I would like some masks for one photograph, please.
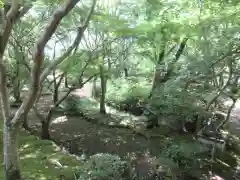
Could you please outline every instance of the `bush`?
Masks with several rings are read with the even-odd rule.
[[[161,154],[161,157],[169,158],[170,159],[177,164],[183,174],[188,175],[194,176],[197,170],[200,170],[202,162],[201,161],[201,157],[205,157],[207,153],[208,155],[209,149],[197,142],[192,142],[186,141],[188,142],[173,143],[169,146],[164,149]]]
[[[119,156],[108,154],[99,153],[101,154],[96,154],[90,157],[89,159],[79,173],[80,177],[78,177],[78,180],[83,180],[91,178],[93,180],[95,179],[100,180],[113,180],[117,179],[120,180],[129,179],[129,169],[128,165],[126,161],[122,161]]]
[[[145,80],[147,79],[140,79],[137,81],[133,78],[134,79],[128,78],[130,79],[119,78],[114,81],[114,84],[113,82],[109,82],[108,86],[108,90],[106,99],[108,103],[112,105],[121,110],[127,111],[131,112],[136,115],[141,115],[143,111],[141,107],[139,107],[139,102],[145,102],[147,98],[150,91],[150,84]]]
[[[64,110],[72,112],[77,112],[79,109],[79,104],[81,104],[80,98],[79,100],[76,96],[72,95],[70,95],[65,99],[64,104]]]
[[[194,123],[197,118],[195,117],[198,115],[204,115],[204,107],[201,103],[197,95],[191,92],[185,91],[181,83],[183,83],[173,79],[166,82],[163,86],[156,88],[153,96],[151,101],[149,103],[152,110],[160,117],[164,117],[163,120],[166,118],[169,120],[166,123],[172,127],[173,127],[180,130],[182,127],[182,121],[187,122],[189,121]]]

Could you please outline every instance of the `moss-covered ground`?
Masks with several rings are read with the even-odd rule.
[[[66,179],[70,180],[74,179],[74,170],[80,168],[82,163],[74,156],[63,153],[52,141],[46,141],[40,140],[37,136],[30,135],[26,132],[22,130],[18,139],[21,168],[22,174],[25,180],[57,180],[62,175],[64,175]],[[1,156],[0,157],[0,161],[3,162],[3,153],[2,130],[2,126],[0,123],[0,152]],[[3,166],[0,166],[0,179],[4,179],[4,175]],[[59,167],[56,162],[59,162],[63,167]]]

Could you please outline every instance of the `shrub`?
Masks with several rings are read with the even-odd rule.
[[[69,95],[65,100],[64,105],[64,110],[73,112],[77,112],[79,109],[79,104],[81,104],[81,103],[80,99],[76,98],[77,97],[73,95]]]
[[[117,108],[121,110],[129,111],[136,115],[141,115],[142,113],[142,108],[139,107],[139,101],[143,102],[147,99],[150,89],[150,84],[144,79],[140,79],[137,81],[133,78],[134,79],[129,78],[129,79],[120,78],[116,80],[115,79],[115,83],[109,81],[107,97],[106,98],[108,103],[109,103]]]
[[[172,162],[175,162],[184,174],[189,174],[194,175],[195,170],[199,170],[202,163],[201,161],[201,157],[205,157],[208,153],[209,151],[210,150],[197,142],[190,142],[188,141],[184,142],[185,141],[177,143],[176,142],[167,147],[162,151],[161,156],[161,157],[165,157],[170,159],[174,161]]]
[[[126,177],[129,169],[126,161],[122,161],[119,156],[108,154],[101,153],[91,156],[89,159],[86,163],[84,167],[79,173],[80,177],[78,177],[78,180],[83,180],[91,178],[93,180],[95,179],[100,180],[113,180],[117,179],[120,180],[127,179],[130,177]]]

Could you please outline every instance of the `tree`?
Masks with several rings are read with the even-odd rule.
[[[10,109],[9,99],[6,80],[7,76],[6,67],[3,59],[4,57],[4,52],[14,25],[19,22],[17,21],[27,13],[32,6],[25,6],[19,1],[12,1],[11,5],[9,10],[5,14],[3,8],[1,8],[0,18],[2,23],[0,38],[0,89],[2,109],[4,124],[4,155],[5,177],[6,180],[20,180],[21,176],[19,164],[19,159],[17,149],[18,149],[17,138],[20,127],[22,120],[26,117],[36,100],[39,92],[39,88],[41,84],[47,76],[62,60],[55,61],[48,66],[41,75],[41,68],[43,64],[44,60],[44,50],[45,46],[56,30],[61,21],[77,4],[80,0],[67,0],[59,6],[55,11],[52,16],[49,22],[42,33],[37,40],[33,48],[33,57],[32,55],[33,64],[31,68],[32,79],[31,80],[31,84],[27,95],[24,99],[22,104],[16,113],[12,115]],[[90,14],[83,25],[78,28],[78,36],[73,46],[68,53],[69,55],[71,50],[78,46],[82,35],[87,26],[90,19]],[[96,0],[95,0],[91,9],[91,15],[96,4]]]

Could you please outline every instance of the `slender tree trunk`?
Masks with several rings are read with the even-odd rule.
[[[65,88],[66,88],[70,87],[68,85],[68,80],[67,73],[64,73],[64,84]]]
[[[124,68],[124,75],[126,79],[129,75],[128,72],[128,69],[126,68]]]
[[[161,69],[160,71],[159,67],[164,57],[165,52],[164,50],[159,54],[157,62],[155,69],[155,72],[153,80],[152,88],[148,97],[150,100],[152,96],[154,91],[157,86],[157,82],[159,81],[159,78],[161,78]]]
[[[50,108],[50,109],[47,115],[45,120],[43,121],[42,122],[42,126],[41,139],[50,140],[51,138],[49,130],[50,122],[51,124],[52,112],[53,108]]]
[[[51,138],[49,131],[49,125],[50,125],[47,121],[46,119],[46,121],[42,121],[41,124],[41,129],[42,127],[41,132],[41,139],[44,140],[50,140]]]
[[[100,104],[100,113],[102,114],[106,114],[105,102],[106,88],[106,79],[104,71],[104,69],[103,65],[100,65],[99,67],[100,73],[101,89]]]
[[[55,70],[53,70],[53,79],[54,77],[53,82],[53,103],[55,104],[58,100],[58,90],[56,76]]]
[[[18,146],[17,139],[19,128],[17,127],[13,127],[13,128],[7,125],[5,125],[4,130],[4,143],[5,141],[4,148],[4,156],[5,174],[5,180],[21,180],[20,168],[18,154],[18,150],[17,152]]]
[[[162,61],[164,58],[165,53],[164,49],[161,53],[159,53],[156,67],[155,72],[154,79],[152,87],[152,89],[149,95],[149,98],[150,100],[154,92],[155,88],[167,82],[170,78],[172,74],[174,66],[174,62],[175,63],[178,61],[184,50],[187,42],[188,40],[188,38],[184,38],[180,44],[175,56],[175,58],[174,60],[167,70],[167,72],[162,75],[161,75],[162,73],[160,69],[159,71],[159,66],[160,66]]]
[[[29,131],[31,131],[31,129],[28,124],[28,120],[26,116],[23,121],[22,127],[26,130]]]
[[[17,62],[16,73],[15,81],[14,92],[15,103],[22,103],[21,99],[20,90],[21,92],[20,80],[20,76],[19,78],[20,72],[20,66],[19,62]],[[17,61],[19,61],[18,59]]]
[[[37,109],[36,107],[33,107],[33,109],[37,117],[40,119],[41,123],[41,139],[46,140],[50,140],[51,138],[49,130],[50,122],[51,124],[52,113],[53,109],[56,106],[53,106],[53,107],[52,106],[48,112],[47,116],[42,115]]]
[[[95,98],[97,97],[97,76],[95,76],[92,83],[92,97]]]

